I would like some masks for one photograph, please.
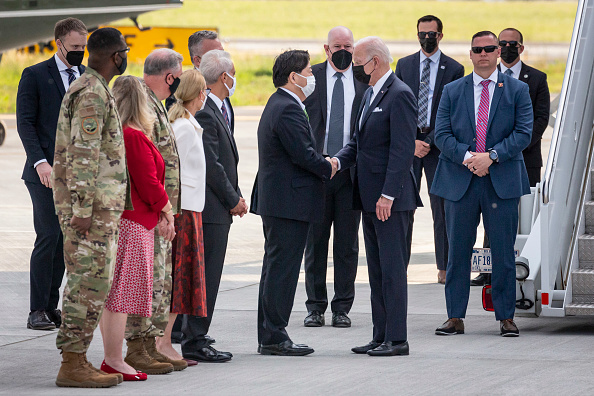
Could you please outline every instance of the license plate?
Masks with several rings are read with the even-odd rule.
[[[471,272],[492,273],[491,249],[489,248],[474,248],[471,261]],[[515,257],[519,257],[519,250],[515,250]]]

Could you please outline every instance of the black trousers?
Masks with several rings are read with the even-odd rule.
[[[359,248],[358,234],[361,212],[353,209],[352,195],[353,187],[349,171],[340,172],[333,178],[325,183],[325,208],[323,221],[319,223],[312,223],[309,228],[306,246],[304,263],[305,269],[305,284],[307,295],[306,308],[310,312],[315,310],[325,312],[328,305],[328,301],[326,281],[329,244],[331,229],[334,224],[333,245],[334,283],[334,296],[331,303],[331,312],[349,312],[353,304],[355,293],[355,280],[357,271]]]
[[[52,190],[39,183],[25,182],[27,188],[31,197],[33,208],[34,227],[36,234],[36,238],[30,261],[30,310],[53,310],[57,308],[60,296],[59,289],[63,279],[65,268],[63,250],[63,238],[58,218],[55,212]]]
[[[444,199],[433,194],[429,194],[433,220],[434,240],[436,262],[438,270],[445,270],[447,265],[448,257],[448,241],[445,222]],[[420,191],[423,169],[427,182],[427,189],[430,190],[434,177],[439,158],[439,150],[433,146],[431,150],[424,158],[414,157],[413,168],[418,190]],[[407,240],[409,260],[411,252],[414,217],[414,211],[412,211],[410,217]]]
[[[197,317],[190,315],[184,315],[182,321],[182,331],[184,336],[181,345],[182,353],[189,352],[199,349],[207,345],[205,336],[208,332],[212,319],[224,264],[230,228],[231,224],[220,224],[204,223],[203,228],[205,271],[205,284],[207,303],[207,317]]]
[[[300,270],[310,223],[282,218],[261,215],[265,239],[265,252],[259,289],[258,314],[258,342],[262,345],[270,345],[280,343],[291,339],[286,331],[294,301]]]
[[[363,228],[367,259],[370,286],[373,329],[373,340],[378,342],[391,341],[407,341],[407,275],[406,270],[407,262],[407,233],[410,211],[393,211],[389,219],[384,222],[378,220],[376,213],[363,212]]]

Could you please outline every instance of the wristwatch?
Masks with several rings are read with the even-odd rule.
[[[498,155],[496,151],[497,150],[491,149],[488,150],[489,154],[489,158],[494,162],[492,163],[498,163],[499,161]]]

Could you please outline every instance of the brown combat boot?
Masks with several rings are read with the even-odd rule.
[[[118,377],[114,375],[106,374],[105,375],[97,373],[87,360],[85,353],[81,353],[63,352],[61,366],[56,381],[56,385],[62,387],[97,388],[104,388],[118,385]]]
[[[187,361],[181,360],[177,360],[171,359],[158,351],[156,347],[156,341],[155,337],[149,337],[144,337],[144,345],[147,352],[151,357],[159,362],[164,363],[169,363],[173,365],[175,371],[179,371],[183,370],[188,367]]]
[[[127,353],[124,361],[135,369],[143,372],[147,374],[166,374],[171,372],[175,369],[171,363],[162,363],[152,358],[148,353],[144,345],[143,338],[135,338],[137,339],[127,340]]]

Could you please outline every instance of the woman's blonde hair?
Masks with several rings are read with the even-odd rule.
[[[184,71],[180,77],[180,83],[175,93],[176,102],[171,106],[168,113],[171,124],[176,120],[183,117],[188,119],[188,116],[185,110],[185,105],[199,96],[201,92],[205,89],[206,85],[204,78],[200,72],[195,69]]]
[[[134,76],[127,75],[117,78],[114,83],[112,91],[115,98],[122,125],[133,125],[140,128],[147,137],[152,140],[153,130],[154,124],[156,117],[148,104],[148,96],[145,88],[138,78]]]

